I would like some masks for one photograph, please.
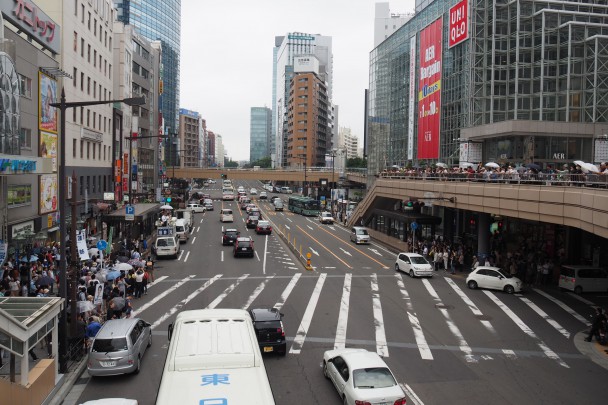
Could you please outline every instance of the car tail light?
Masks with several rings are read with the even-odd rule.
[[[399,399],[394,402],[394,405],[405,405],[406,403],[406,398],[404,397]]]
[[[283,329],[281,328],[277,328],[277,333],[280,333],[282,337],[285,337],[285,333]]]
[[[272,231],[272,227],[270,226],[268,227],[269,231]]]
[[[371,403],[367,401],[363,401],[355,400],[355,405],[371,405]]]

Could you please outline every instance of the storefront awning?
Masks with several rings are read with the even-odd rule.
[[[158,213],[160,209],[161,204],[155,203],[139,203],[134,205],[135,209],[134,217],[141,219],[145,218],[151,214]],[[117,220],[124,219],[126,212],[126,206],[121,207],[123,208],[118,209],[110,214],[105,215],[105,217],[111,220]]]

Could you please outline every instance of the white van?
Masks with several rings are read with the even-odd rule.
[[[232,209],[228,209],[224,208],[225,209],[221,209],[220,214],[220,222],[232,222],[234,221]]]
[[[239,309],[204,309],[181,311],[168,329],[169,346],[155,405],[192,404],[255,404],[274,405],[275,403],[251,317],[247,311]]]
[[[189,227],[185,220],[183,219],[179,219],[175,221],[175,231],[180,243],[185,242],[189,239]]]
[[[291,191],[290,187],[281,187],[280,192],[286,194],[292,194],[292,189]]]
[[[283,211],[284,205],[283,206],[283,201],[279,198],[275,198],[273,202],[275,210],[276,211]]]
[[[584,292],[608,292],[608,270],[591,266],[575,265],[565,265],[561,267],[559,281],[559,288],[562,289],[574,291],[576,294],[580,294]]]
[[[159,236],[156,240],[153,247],[154,254],[158,257],[163,257],[172,256],[175,258],[177,258],[180,251],[180,247],[176,237],[174,236]]]

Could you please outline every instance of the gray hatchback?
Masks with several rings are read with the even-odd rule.
[[[147,348],[152,345],[151,325],[139,318],[131,318],[127,319],[118,319],[106,321],[93,340],[88,356],[87,371],[92,376],[104,376],[129,373],[138,373],[141,366],[141,360]]]

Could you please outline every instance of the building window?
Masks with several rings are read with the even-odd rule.
[[[84,81],[85,83],[84,76],[84,72],[81,72],[81,84],[80,82],[81,86],[79,87],[81,87],[81,91],[84,91]]]
[[[32,142],[31,135],[32,133],[31,129],[27,128],[21,128],[20,135],[20,147],[23,149],[31,149],[32,147]]]
[[[84,112],[84,107],[80,107],[80,123],[82,126],[83,122]]]
[[[76,31],[74,31],[74,35],[73,48],[74,52],[77,52],[78,39],[78,35]]]
[[[103,148],[103,159],[105,162],[106,158],[106,145],[104,145]],[[105,184],[104,185],[104,190],[105,188]],[[105,181],[103,182],[105,183]]]
[[[77,69],[75,66],[73,69],[73,86],[76,87],[77,85]]]
[[[78,12],[78,0],[74,0],[74,15],[77,16]]]
[[[96,120],[97,114],[96,112],[93,112],[93,128],[95,128],[96,124]]]
[[[91,80],[91,78],[89,77],[87,77],[87,94],[90,94]]]
[[[75,160],[77,153],[76,154],[77,147],[77,140],[75,139],[73,139],[73,146],[72,144],[73,152],[73,157]]]
[[[94,30],[94,36],[98,35],[97,34],[97,23],[95,18],[94,20],[93,28]]]
[[[90,188],[90,176],[86,176],[86,184],[85,186],[88,191]]]
[[[106,176],[103,176],[103,190],[101,191],[106,191],[107,189],[107,184],[106,180],[107,180]],[[104,147],[104,152],[105,150],[105,145]],[[105,155],[104,156],[105,158]]]
[[[94,175],[92,178],[92,193],[95,193],[96,191],[96,178]]]
[[[90,111],[91,110],[87,109],[87,113],[86,116],[87,114],[86,123],[87,127],[90,127]]]
[[[83,3],[81,6],[81,23],[85,24],[84,23],[85,19],[85,6]]]
[[[87,25],[90,32],[91,26],[91,12],[88,12],[88,18]]]
[[[76,108],[72,108],[73,118],[73,122],[76,123],[77,117],[77,110]]]
[[[10,184],[12,185],[8,185],[7,204],[8,208],[31,205],[32,201],[32,185],[28,184],[23,184],[19,185],[15,184]]]
[[[93,83],[93,98],[97,97],[96,96],[96,94],[97,84],[95,80]]]
[[[113,65],[109,64],[108,77],[110,79],[112,79],[112,66]],[[111,100],[111,95],[110,98]]]
[[[83,195],[84,193],[84,186],[85,188],[84,181],[84,176],[80,176],[79,183],[79,187],[80,191],[79,195]]]
[[[84,57],[85,42],[84,38],[81,38],[81,57]]]
[[[94,161],[96,158],[96,146],[97,145],[93,144],[93,155],[92,157]]]
[[[87,159],[90,159],[90,146],[91,144],[88,140],[86,143],[87,157]]]
[[[29,78],[20,74],[18,75],[19,79],[19,85],[20,95],[25,97],[27,98],[31,98],[32,94],[32,80]]]
[[[94,50],[94,53],[93,62],[95,68],[97,65],[97,52],[98,51]]]
[[[90,64],[91,58],[91,45],[89,45],[91,44],[87,45],[87,60]]]
[[[82,139],[80,142],[80,158],[83,159],[84,155],[84,142]],[[81,184],[82,182],[82,177],[81,179]]]
[[[108,31],[104,32],[104,46],[106,46],[107,48],[108,43],[108,39],[107,32]]]

